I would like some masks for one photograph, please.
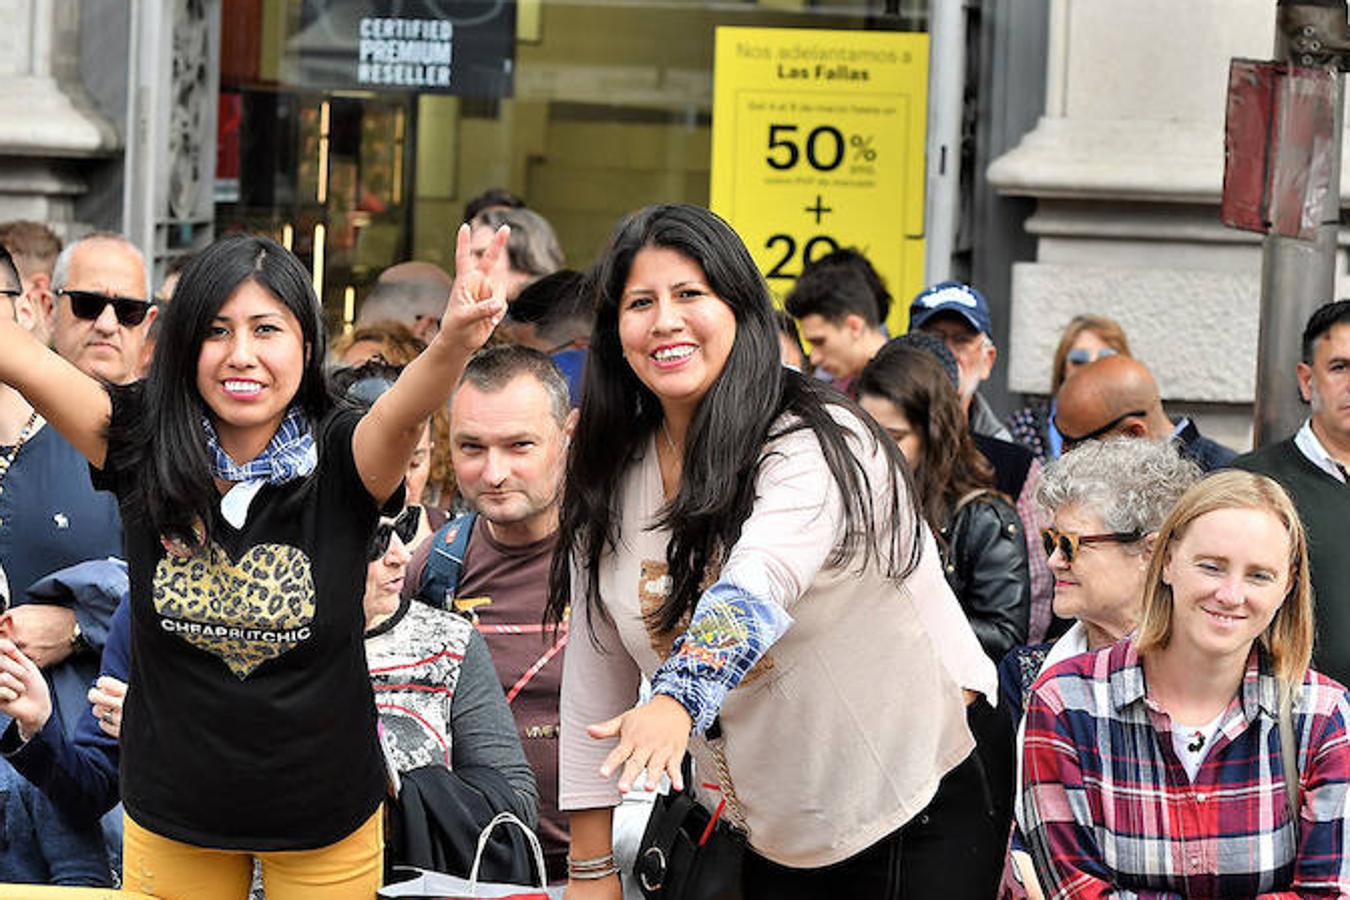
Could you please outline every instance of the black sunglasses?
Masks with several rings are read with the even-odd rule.
[[[107,305],[112,304],[118,322],[124,327],[132,327],[142,324],[153,304],[149,301],[139,299],[105,295],[98,292],[63,289],[56,293],[69,299],[72,313],[78,318],[91,321],[97,319]]]
[[[370,561],[375,561],[387,552],[393,535],[397,535],[404,545],[408,545],[418,530],[421,508],[417,506],[408,506],[397,518],[381,520],[371,540],[368,557]]]
[[[1072,564],[1081,545],[1088,545],[1096,543],[1134,543],[1144,536],[1141,531],[1122,532],[1082,535],[1070,532],[1062,532],[1052,527],[1042,529],[1040,533],[1047,558],[1052,556],[1057,549],[1063,555],[1065,562]]]
[[[1055,424],[1062,437],[1063,445],[1066,450],[1084,442],[1098,438],[1108,434],[1127,419],[1134,417],[1146,417],[1148,413],[1144,410],[1134,410],[1121,415],[1089,433],[1079,436],[1073,437],[1064,432],[1057,422]]]

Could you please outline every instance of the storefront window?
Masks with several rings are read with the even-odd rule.
[[[620,216],[645,204],[668,201],[708,203],[714,35],[717,25],[854,29],[923,30],[928,0],[905,0],[890,7],[859,2],[780,0],[758,3],[676,2],[669,0],[527,0],[515,8],[515,41],[506,51],[510,97],[460,95],[403,88],[320,87],[296,82],[325,80],[296,64],[297,34],[305,34],[312,49],[317,27],[391,14],[392,7],[439,7],[452,17],[476,0],[410,3],[337,0],[225,0],[220,91],[220,128],[216,214],[218,234],[244,228],[270,234],[287,244],[314,269],[331,325],[340,328],[383,268],[412,257],[452,268],[453,240],[466,202],[486,188],[503,187],[517,194],[554,225],[571,267],[588,266]],[[497,0],[477,0],[476,17],[501,5]]]

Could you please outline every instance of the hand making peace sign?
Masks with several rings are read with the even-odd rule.
[[[503,251],[510,235],[510,228],[502,225],[480,257],[475,258],[470,246],[470,226],[464,223],[458,230],[456,242],[456,272],[437,338],[448,339],[470,354],[482,347],[506,312],[505,285],[493,282],[489,275]]]

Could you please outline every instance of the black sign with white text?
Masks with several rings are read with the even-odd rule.
[[[499,97],[512,95],[516,20],[516,0],[304,0],[287,43],[285,81],[296,86],[336,90],[351,89],[437,92],[468,96]]]

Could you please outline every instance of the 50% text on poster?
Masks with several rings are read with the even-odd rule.
[[[926,36],[869,32],[830,32],[817,30],[720,28],[717,35],[713,140],[712,207],[739,231],[776,295],[785,296],[803,266],[839,248],[852,247],[867,255],[897,297],[922,288],[922,257],[926,64]]]
[[[801,211],[812,217],[814,226],[823,227],[825,218],[835,213],[819,191],[841,186],[841,182],[817,177],[817,173],[828,173],[840,170],[847,156],[851,163],[845,171],[848,176],[866,178],[874,173],[877,152],[874,146],[875,136],[855,133],[846,138],[840,128],[827,124],[814,126],[797,144],[800,125],[775,121],[768,128],[768,151],[764,161],[771,169],[784,173],[782,177],[767,177],[766,184],[805,185],[808,194],[812,188],[817,190],[813,204],[807,206]],[[770,235],[765,242],[766,249],[780,251],[776,262],[764,273],[767,279],[794,280],[800,273],[800,267],[840,248],[838,240],[826,233],[805,237],[799,248],[797,235],[787,230]]]

